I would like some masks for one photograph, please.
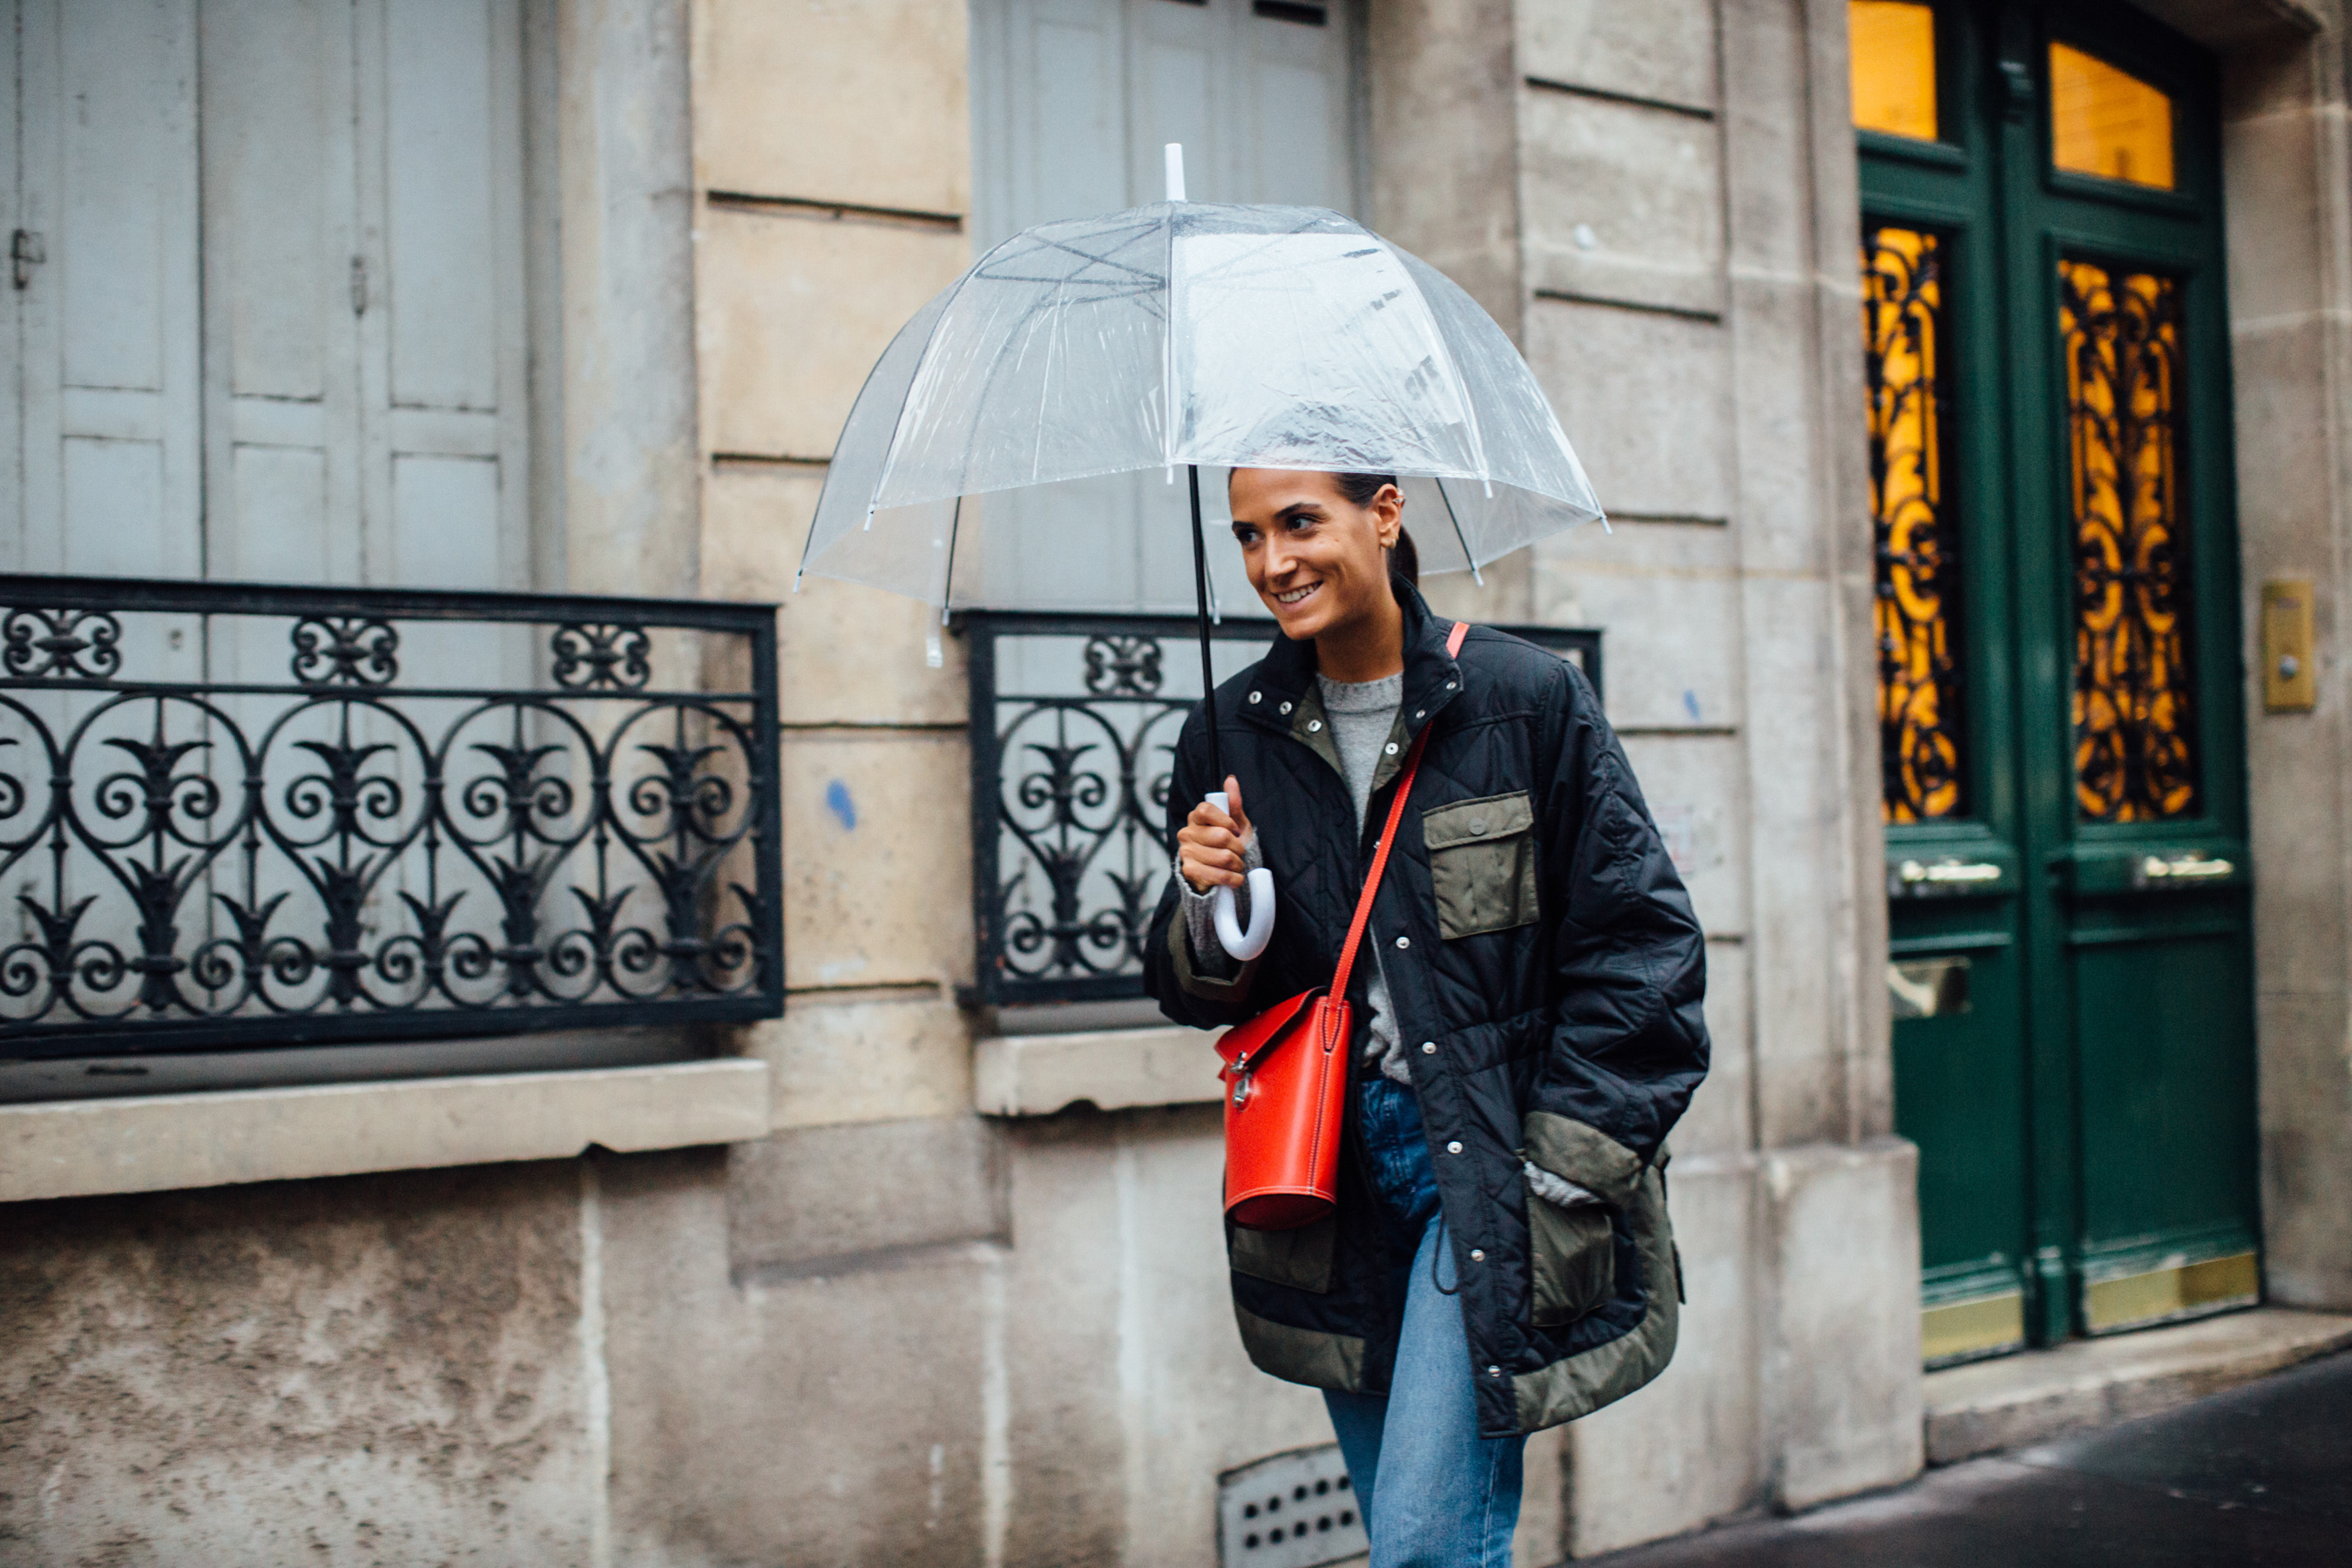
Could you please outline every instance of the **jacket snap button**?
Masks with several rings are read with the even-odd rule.
[[[1457,689],[1458,681],[1449,680],[1446,684],[1446,689],[1450,690]]]
[[[1488,1375],[1492,1378],[1499,1378],[1502,1374],[1499,1365],[1491,1365],[1486,1369]]]
[[[1396,754],[1399,749],[1398,745],[1394,742],[1389,742],[1385,747],[1386,754],[1392,755]]]
[[[1310,721],[1307,728],[1311,732],[1319,731],[1322,727],[1321,721]]]
[[[1410,937],[1401,935],[1396,939],[1395,946],[1400,949],[1410,949]]]
[[[1460,1154],[1463,1151],[1463,1143],[1458,1141],[1450,1141],[1445,1147],[1450,1154]]]
[[[1253,691],[1248,695],[1248,700],[1254,704],[1262,700],[1262,692]]]
[[[1415,713],[1415,719],[1419,720],[1426,717],[1426,710],[1417,710]]]
[[[1436,1053],[1437,1047],[1434,1042],[1424,1042],[1422,1047],[1423,1055],[1433,1055]]]
[[[1286,701],[1280,704],[1278,711],[1285,716],[1292,711],[1294,705],[1291,701]]]
[[[1483,1262],[1486,1256],[1482,1249],[1473,1249],[1470,1254],[1471,1259],[1475,1262]]]
[[[1488,823],[1484,817],[1473,817],[1468,824],[1469,831],[1475,836],[1482,835],[1487,830]]]

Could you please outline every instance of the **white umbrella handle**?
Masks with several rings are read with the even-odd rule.
[[[1244,963],[1259,956],[1270,942],[1276,914],[1275,883],[1270,869],[1261,867],[1247,873],[1246,882],[1251,897],[1250,919],[1245,931],[1237,917],[1237,899],[1232,888],[1220,886],[1214,893],[1213,918],[1220,944],[1230,956]],[[1223,811],[1229,811],[1228,797],[1224,791],[1209,792],[1204,800]]]

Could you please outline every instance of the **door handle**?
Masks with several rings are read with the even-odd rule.
[[[2144,857],[2138,864],[2139,879],[2143,884],[2160,881],[2176,882],[2227,878],[2234,871],[2233,862],[2225,858],[2208,858],[2195,850],[2167,858],[2152,854]]]
[[[1906,887],[1924,885],[1933,887],[1989,883],[2000,880],[2004,872],[1999,864],[1989,862],[1964,862],[1954,859],[1926,863],[1915,859],[1903,861],[1898,868],[1899,880]]]

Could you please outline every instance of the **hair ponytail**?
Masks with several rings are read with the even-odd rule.
[[[1390,551],[1389,563],[1391,574],[1417,588],[1419,571],[1417,550],[1407,531],[1401,527],[1396,542]]]
[[[1352,504],[1359,507],[1370,506],[1382,488],[1398,484],[1395,476],[1388,474],[1342,472],[1332,475],[1341,494]],[[1419,573],[1417,550],[1408,532],[1401,526],[1396,542],[1389,550],[1389,567],[1391,575],[1417,587]]]

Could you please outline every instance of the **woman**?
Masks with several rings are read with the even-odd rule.
[[[1236,1313],[1248,1354],[1266,1373],[1322,1389],[1371,1533],[1372,1566],[1509,1564],[1525,1435],[1608,1404],[1654,1377],[1672,1353],[1681,1280],[1664,1215],[1663,1142],[1706,1068],[1702,932],[1598,701],[1580,674],[1559,657],[1496,630],[1472,628],[1456,658],[1413,584],[1402,493],[1390,477],[1241,468],[1228,492],[1249,579],[1281,629],[1266,657],[1213,693],[1231,813],[1207,805],[1205,711],[1195,710],[1177,745],[1169,809],[1179,864],[1147,943],[1148,986],[1170,1018],[1196,1026],[1227,1026],[1330,979],[1400,772],[1424,725],[1431,738],[1380,888],[1351,992],[1361,1029],[1337,1212],[1299,1231],[1227,1230]],[[1214,939],[1209,898],[1261,863],[1272,868],[1281,895],[1274,938],[1257,960],[1236,965]]]

